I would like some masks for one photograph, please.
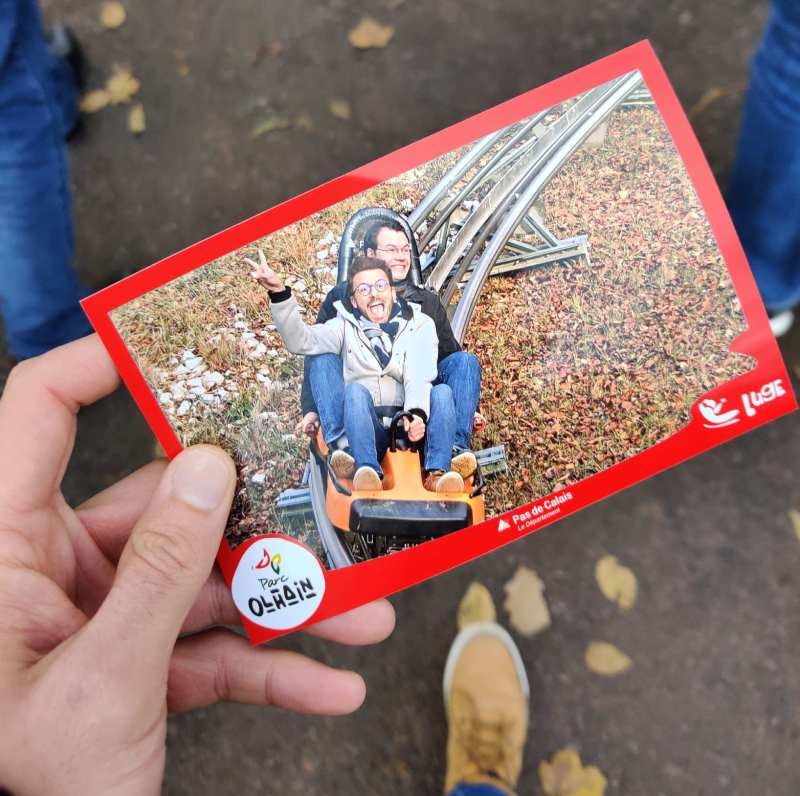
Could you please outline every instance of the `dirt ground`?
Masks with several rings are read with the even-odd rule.
[[[227,704],[170,720],[165,794],[434,794],[441,791],[446,730],[440,694],[442,670],[460,597],[474,579],[486,584],[502,612],[503,586],[520,564],[535,568],[544,582],[553,626],[532,640],[516,636],[532,682],[531,724],[520,794],[539,793],[537,763],[570,744],[606,774],[609,794],[658,796],[696,794],[795,796],[800,790],[800,773],[794,757],[800,735],[800,627],[796,620],[799,547],[787,511],[800,508],[796,458],[800,435],[797,417],[791,415],[473,563],[397,596],[398,630],[378,649],[340,649],[300,635],[276,643],[364,673],[369,687],[367,703],[355,716],[321,720]],[[130,3],[126,25],[113,33],[100,29],[95,0],[45,0],[48,16],[69,22],[85,44],[92,64],[91,83],[100,86],[115,63],[129,65],[140,79],[148,129],[136,139],[127,131],[125,109],[108,107],[88,120],[86,133],[72,148],[78,266],[86,280],[98,285],[114,272],[141,268],[207,235],[367,161],[646,36],[650,38],[670,75],[721,184],[730,168],[748,60],[767,14],[765,0],[727,0],[713,4],[691,0],[534,3],[465,0],[286,3],[246,0],[221,4],[206,0]],[[121,392],[85,412],[64,489],[70,500],[79,501],[150,459],[153,438],[129,398]],[[636,572],[641,587],[637,605],[625,616],[599,596],[593,575],[595,561],[610,552]],[[631,671],[613,680],[590,675],[583,662],[583,650],[592,639],[612,641],[634,659]],[[386,49],[358,53],[347,44],[347,32],[367,13],[396,29]],[[268,120],[302,118],[303,126],[252,134]],[[350,100],[351,119],[335,118],[327,107],[331,97]],[[800,332],[784,344],[791,365],[800,368]]]

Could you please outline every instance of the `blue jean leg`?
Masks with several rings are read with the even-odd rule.
[[[350,383],[345,386],[344,413],[344,424],[356,468],[367,465],[383,476],[379,462],[385,454],[388,447],[388,434],[376,412],[372,396],[364,386],[356,383]]]
[[[502,789],[486,783],[460,783],[453,789],[448,792],[445,796],[508,796],[508,791]]]
[[[470,353],[461,351],[449,355],[439,362],[437,384],[447,384],[452,391],[455,409],[455,447],[467,450],[470,446],[474,414],[477,408],[480,394],[481,374],[480,364],[476,356]]]
[[[770,311],[781,311],[800,303],[800,218],[796,209],[800,206],[800,53],[800,4],[793,0],[775,0],[762,41],[751,63],[750,84],[745,101],[738,148],[728,193],[729,208],[765,304]]]
[[[345,433],[344,419],[345,389],[342,358],[338,355],[329,353],[306,357],[305,363],[312,393],[319,417],[324,440],[329,446]]]
[[[453,392],[447,384],[437,384],[432,387],[430,399],[430,415],[426,430],[424,466],[427,471],[436,470],[449,471],[451,461],[456,429],[456,414],[454,406]]]
[[[92,331],[77,302],[87,294],[72,268],[74,248],[66,148],[64,137],[68,106],[77,102],[77,88],[72,84],[72,96],[64,96],[70,89],[66,79],[54,80],[54,61],[47,49],[36,0],[8,0],[0,4],[0,64],[0,248],[0,311],[4,320],[9,351],[18,358],[31,357]]]

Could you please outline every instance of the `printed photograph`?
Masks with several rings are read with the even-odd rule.
[[[418,545],[546,496],[566,495],[572,486],[665,440],[689,423],[691,406],[705,393],[754,367],[755,361],[728,348],[747,327],[733,285],[684,163],[639,72],[633,72],[530,116],[240,248],[113,311],[111,317],[182,445],[210,442],[228,450],[237,462],[240,482],[226,534],[232,548],[259,533],[285,533],[307,544],[328,568],[339,568]]]

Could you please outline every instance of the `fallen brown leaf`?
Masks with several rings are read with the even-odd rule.
[[[394,27],[387,25],[383,25],[370,17],[364,17],[355,28],[350,31],[348,35],[348,40],[352,47],[359,49],[382,48],[386,46],[392,38],[394,34]]]
[[[81,97],[80,104],[80,110],[85,113],[94,113],[107,106],[111,101],[108,92],[103,89],[96,89],[85,94]]]
[[[332,115],[340,119],[349,120],[352,114],[350,103],[346,100],[343,99],[331,98],[328,103],[329,110]]]
[[[745,82],[731,86],[725,87],[712,87],[703,93],[701,97],[690,109],[688,113],[689,118],[693,119],[700,115],[711,105],[723,97],[740,94],[747,88]]]
[[[594,641],[588,645],[585,655],[585,663],[592,672],[605,676],[613,676],[626,672],[632,665],[632,660],[611,643]]]
[[[539,766],[539,778],[545,796],[603,796],[607,784],[607,780],[600,770],[595,766],[584,767],[578,754],[574,749],[564,749],[555,753],[550,762],[541,762]]]
[[[544,585],[534,570],[520,565],[510,581],[506,583],[504,587],[506,594],[505,608],[509,615],[509,623],[522,635],[531,636],[549,627],[551,623],[549,611],[543,595]]]
[[[107,29],[117,29],[126,21],[126,12],[123,4],[114,0],[110,0],[101,4],[100,13],[100,21],[103,27]]]
[[[143,133],[146,128],[145,112],[142,103],[138,103],[131,107],[128,113],[128,128],[130,132],[136,135]]]
[[[618,604],[624,610],[629,610],[634,604],[636,600],[638,587],[636,576],[632,570],[620,564],[615,556],[608,555],[601,558],[595,566],[595,576],[601,591],[607,599]]]
[[[487,588],[479,582],[472,582],[459,604],[457,620],[457,626],[460,631],[466,626],[478,622],[494,622],[496,618],[496,612],[493,600]]]
[[[138,79],[134,77],[129,69],[121,67],[116,67],[111,77],[107,80],[105,88],[111,104],[118,104],[128,102],[132,96],[138,92],[140,87],[140,83]]]

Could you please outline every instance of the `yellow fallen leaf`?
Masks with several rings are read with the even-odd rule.
[[[533,570],[524,566],[520,566],[510,581],[505,584],[506,599],[504,606],[509,616],[509,623],[522,635],[531,636],[549,627],[551,623],[549,611],[543,595],[544,584]]]
[[[110,0],[101,4],[100,13],[100,21],[103,27],[107,29],[115,29],[120,27],[126,20],[126,12],[123,4],[114,0]]]
[[[342,99],[330,98],[328,105],[329,109],[332,115],[338,118],[346,120],[350,119],[352,114],[350,103],[346,100]]]
[[[459,630],[470,624],[478,622],[494,622],[496,618],[496,612],[493,600],[487,588],[478,582],[473,582],[461,600],[458,609],[457,626]]]
[[[539,766],[539,777],[545,796],[603,796],[608,781],[596,766],[584,767],[577,752],[572,749],[565,749],[556,753],[550,762],[541,762]]]
[[[392,38],[394,34],[394,27],[382,24],[369,17],[364,17],[355,28],[350,31],[348,35],[348,40],[352,47],[359,49],[382,48],[386,46]]]
[[[589,644],[585,653],[585,663],[592,672],[605,676],[615,676],[628,670],[632,665],[632,660],[611,643],[594,641]]]
[[[256,138],[262,135],[278,130],[282,130],[290,127],[289,122],[285,119],[273,116],[270,116],[254,127],[251,133],[251,138]]]
[[[144,132],[146,128],[145,113],[142,103],[138,103],[130,108],[128,115],[128,128],[131,133],[136,134],[140,134]]]
[[[789,516],[792,523],[795,534],[800,542],[800,512],[790,508],[789,512]]]
[[[626,189],[621,189],[618,194],[619,198],[623,200],[628,198],[630,192]]]
[[[116,66],[114,72],[107,82],[105,88],[112,104],[116,104],[128,102],[132,96],[138,92],[140,87],[140,82],[132,74],[129,69]]]
[[[615,602],[624,610],[628,610],[635,604],[638,588],[636,576],[632,570],[620,564],[615,556],[608,555],[601,558],[597,563],[595,569],[595,576],[601,591],[608,600]]]
[[[110,102],[110,98],[107,92],[103,89],[96,89],[85,94],[81,97],[80,104],[80,110],[85,113],[94,113],[107,106]]]

